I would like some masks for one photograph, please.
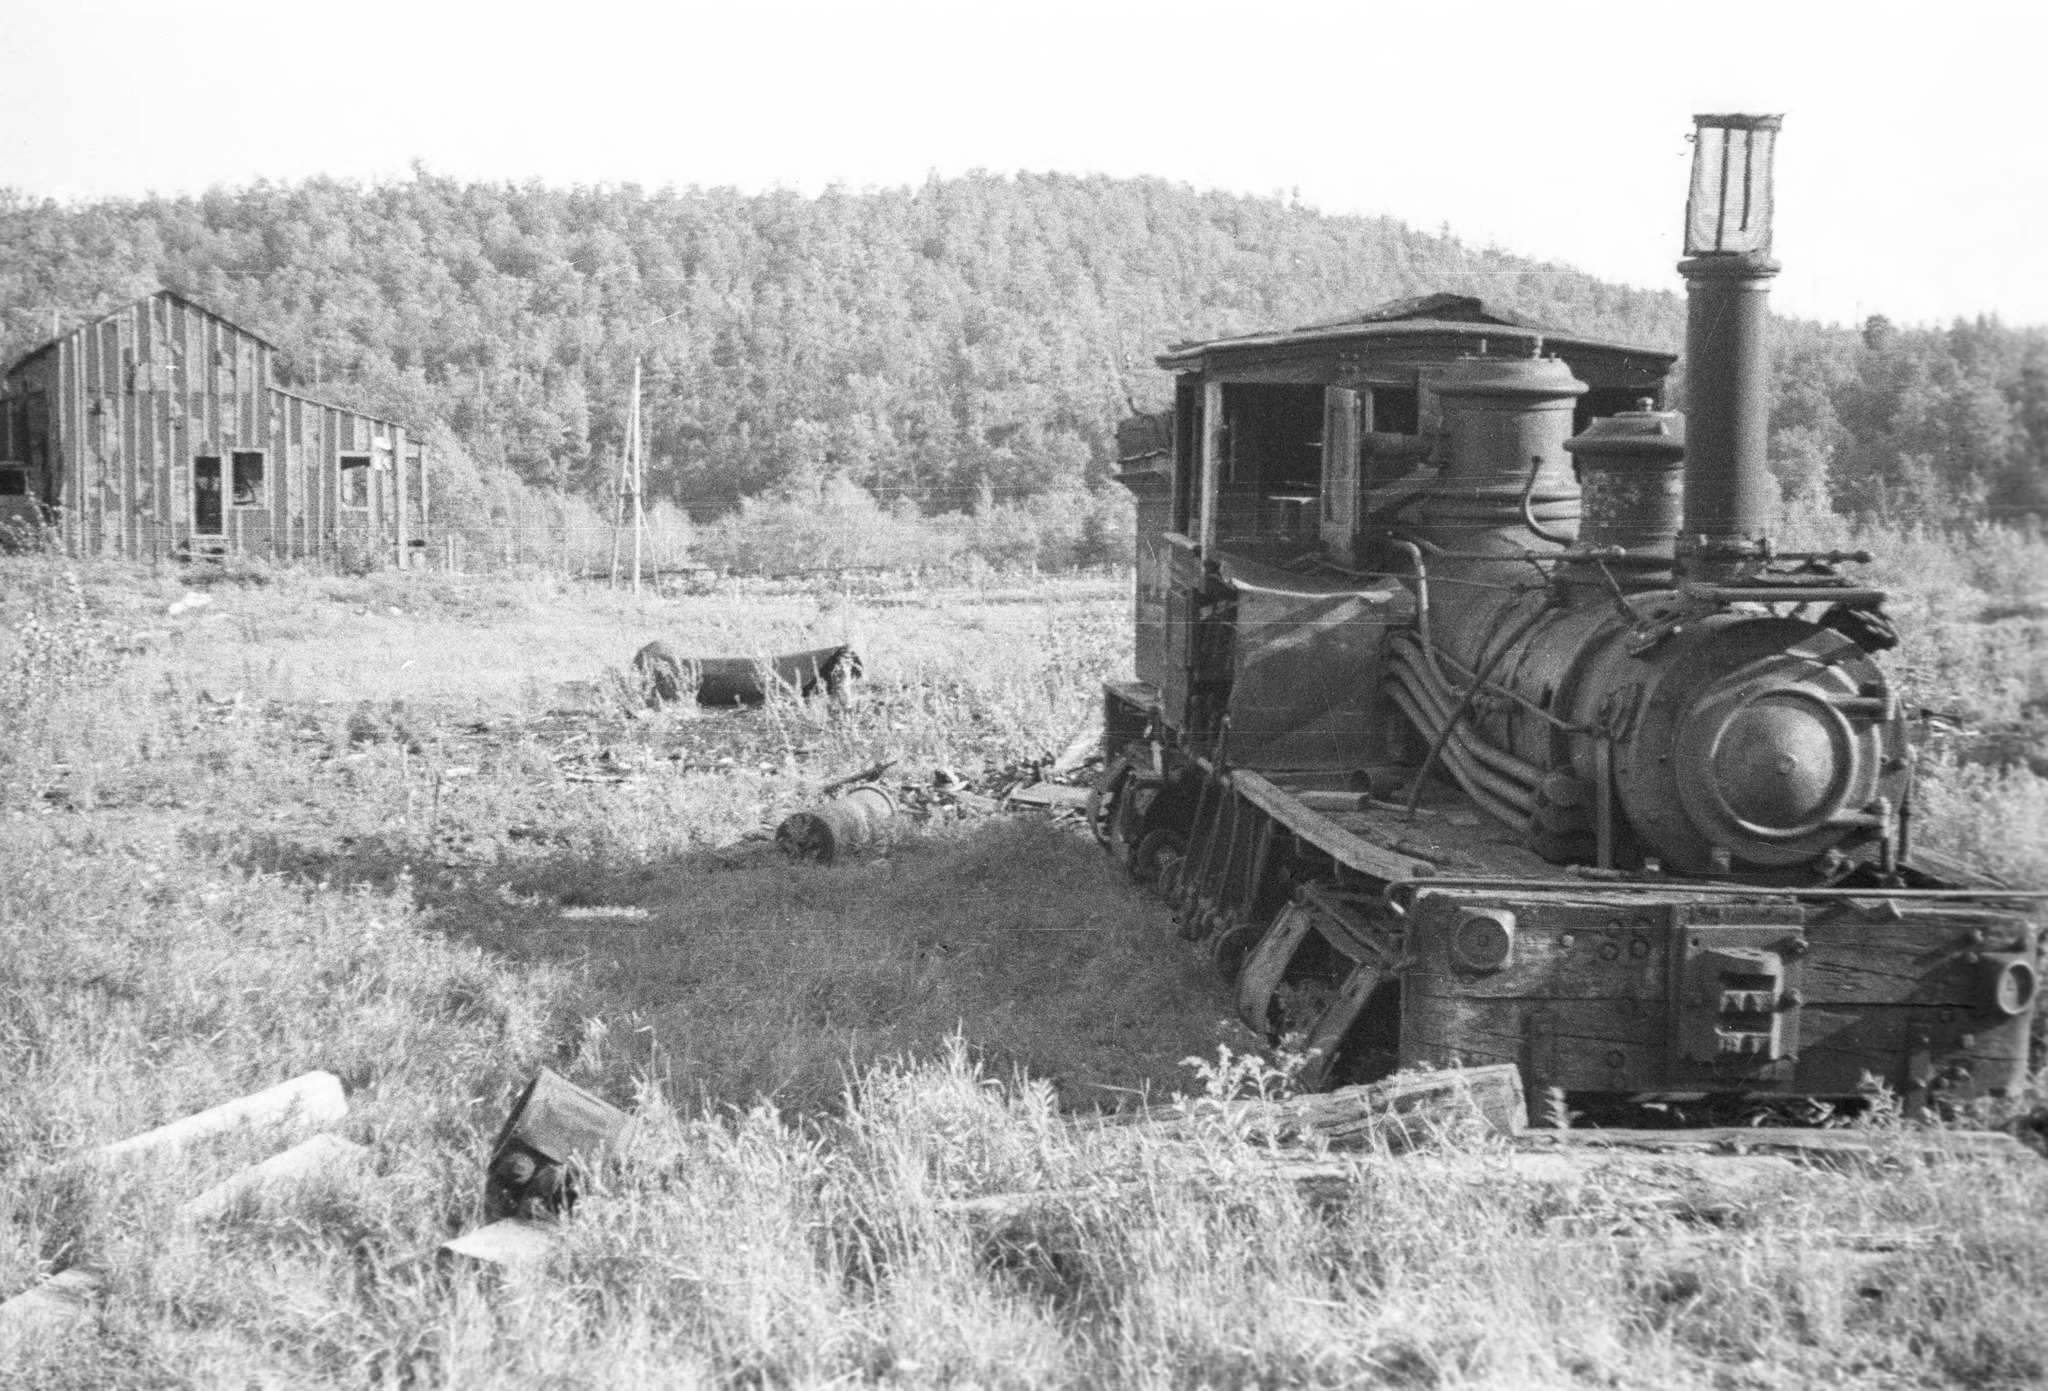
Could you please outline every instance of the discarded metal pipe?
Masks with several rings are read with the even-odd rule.
[[[830,864],[852,853],[885,847],[893,840],[896,827],[897,805],[892,795],[877,785],[860,786],[817,808],[792,814],[777,829],[777,844],[794,859]]]

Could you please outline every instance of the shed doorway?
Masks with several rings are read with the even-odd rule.
[[[197,456],[193,465],[193,523],[195,536],[220,536],[224,534],[222,479],[222,459],[217,456]]]

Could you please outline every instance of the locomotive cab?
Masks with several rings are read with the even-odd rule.
[[[1675,354],[1567,334],[1462,295],[1439,294],[1380,306],[1350,318],[1286,332],[1181,346],[1158,360],[1176,375],[1175,409],[1122,477],[1137,496],[1136,681],[1111,686],[1112,719],[1121,730],[1156,720],[1202,751],[1230,744],[1234,763],[1262,768],[1378,770],[1394,777],[1404,757],[1399,711],[1381,691],[1377,630],[1414,622],[1416,597],[1379,552],[1398,512],[1427,486],[1447,438],[1439,384],[1452,365],[1473,356],[1515,360],[1550,354],[1586,385],[1570,416],[1581,426],[1602,413],[1661,401]]]
[[[1875,1076],[1916,1104],[2010,1089],[2025,1077],[2041,946],[2032,901],[1913,849],[1911,754],[1879,654],[1895,641],[1880,592],[1855,579],[1851,554],[1784,554],[1769,538],[1776,493],[1764,463],[1770,163],[1777,118],[1701,116],[1687,228],[1687,417],[1661,408],[1675,354],[1545,327],[1469,296],[1438,294],[1291,331],[1180,345],[1158,360],[1176,375],[1175,408],[1124,476],[1139,498],[1135,679],[1106,686],[1107,768],[1093,814],[1103,844],[1174,902],[1183,936],[1206,945],[1253,1028],[1310,1049],[1310,1083],[1365,1080],[1402,1065],[1516,1061],[1529,1085],[1592,1096],[1846,1097]]]

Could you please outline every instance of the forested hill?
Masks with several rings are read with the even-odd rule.
[[[534,485],[599,490],[620,441],[634,357],[645,360],[650,492],[707,517],[746,497],[842,475],[886,499],[910,495],[928,509],[1100,482],[1113,463],[1115,419],[1165,397],[1152,355],[1169,342],[1320,319],[1392,298],[1455,289],[1580,332],[1677,347],[1684,303],[1377,219],[1327,216],[1277,199],[1205,193],[1154,179],[976,175],[860,194],[552,188],[459,182],[426,174],[371,187],[328,181],[61,207],[0,194],[0,350],[10,357],[49,335],[53,310],[74,321],[166,284],[247,324],[284,347],[288,377],[303,388],[420,424],[444,422],[483,467],[504,466]],[[2048,354],[2041,335],[1986,324],[1943,333],[1799,329],[1783,338],[1790,489],[1901,501],[1914,488],[1974,499],[2020,493],[2048,454]]]

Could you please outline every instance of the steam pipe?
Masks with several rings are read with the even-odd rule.
[[[1448,718],[1455,705],[1455,694],[1443,682],[1442,678],[1422,664],[1408,659],[1406,647],[1396,646],[1391,653],[1396,672],[1411,674],[1418,680],[1420,693],[1428,698],[1427,707],[1440,719]],[[1542,778],[1542,771],[1511,753],[1499,749],[1483,740],[1471,741],[1472,752],[1484,763],[1516,782],[1533,788]]]
[[[1532,457],[1530,471],[1521,493],[1519,503],[1521,517],[1525,528],[1540,539],[1570,549],[1578,539],[1575,534],[1553,531],[1541,525],[1534,514],[1533,496],[1544,462],[1542,455],[1536,455]]]
[[[1474,776],[1475,770],[1464,758],[1462,749],[1444,748],[1440,754],[1440,759],[1466,793],[1486,812],[1507,825],[1521,827],[1527,824],[1529,813],[1525,808],[1515,806],[1494,793],[1486,784]],[[1397,684],[1389,692],[1406,715],[1425,731],[1430,728],[1414,704],[1414,698],[1405,687]]]

